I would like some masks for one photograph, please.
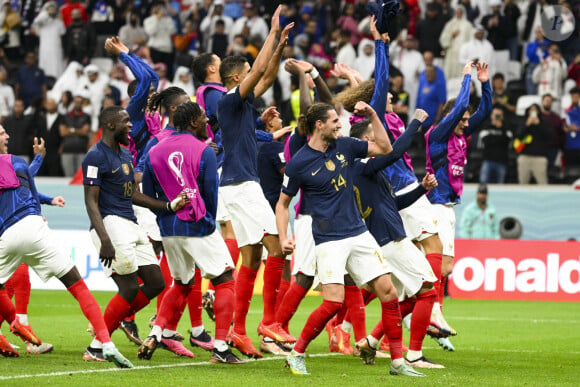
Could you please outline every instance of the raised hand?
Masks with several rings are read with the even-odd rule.
[[[366,103],[362,101],[358,101],[360,102],[357,102],[354,108],[354,114],[360,116],[368,115],[369,116],[373,114],[375,114],[375,112],[371,106]]]
[[[307,73],[311,72],[314,68],[314,66],[310,63],[306,61],[300,60],[296,60],[296,64],[306,73]]]
[[[377,23],[376,17],[373,14],[371,17],[370,24],[370,29],[371,35],[372,35],[374,40],[382,40],[382,37],[378,30],[376,25]]]
[[[261,120],[265,123],[270,121],[272,119],[280,115],[281,114],[277,111],[275,106],[271,106],[265,110],[264,111],[261,116]]]
[[[478,80],[483,83],[489,81],[488,64],[484,62],[483,62],[479,62],[476,66]]]
[[[283,6],[279,5],[273,15],[271,19],[271,27],[270,31],[273,32],[278,33],[280,29],[280,26],[279,19],[282,7]]]
[[[300,65],[299,65],[297,60],[293,58],[292,58],[285,60],[284,68],[287,72],[294,75],[298,75],[300,72],[304,72],[304,71]]]
[[[425,110],[421,109],[416,109],[413,116],[413,119],[416,119],[422,123],[429,117],[429,115]]]
[[[288,41],[288,37],[290,30],[294,27],[294,23],[290,23],[284,28],[281,34],[279,45],[286,45]]]
[[[472,70],[472,66],[473,68],[475,66],[473,61],[469,61],[464,67],[462,73],[463,77],[464,76],[468,74],[471,74]]]
[[[46,154],[45,143],[43,138],[40,138],[34,137],[33,144],[33,152],[35,155],[40,154],[43,158]]]

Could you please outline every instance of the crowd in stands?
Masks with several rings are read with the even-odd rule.
[[[98,132],[98,115],[105,106],[128,104],[127,87],[133,76],[123,64],[114,62],[103,50],[105,38],[118,35],[122,42],[147,61],[160,77],[159,90],[178,85],[193,97],[199,82],[190,71],[193,58],[202,52],[212,52],[222,58],[231,55],[244,55],[252,62],[268,34],[270,16],[280,2],[268,0],[194,0],[136,1],[102,0],[79,1],[3,0],[0,12],[0,118],[10,137],[10,153],[31,159],[33,137],[40,136],[46,140],[47,154],[40,176],[73,176]],[[580,23],[576,22],[571,37],[561,41],[549,41],[541,30],[541,12],[555,2],[544,0],[401,0],[397,23],[390,25],[391,88],[397,113],[406,122],[416,107],[429,112],[429,125],[440,119],[443,104],[458,93],[463,65],[470,60],[487,62],[493,78],[493,112],[481,131],[471,139],[466,182],[538,184],[571,182],[580,176]],[[319,0],[315,2],[285,0],[280,21],[283,26],[296,23],[282,60],[294,57],[312,62],[325,78],[333,93],[349,87],[347,68],[357,71],[363,81],[371,79],[374,68],[374,47],[365,6],[370,0]],[[281,67],[275,87],[255,102],[262,107],[277,105],[285,124],[295,121],[298,105],[297,80]],[[424,172],[425,146],[422,136],[418,136],[411,153],[418,176]],[[559,5],[569,9],[577,22],[580,15],[580,0],[560,0]],[[476,107],[481,91],[473,82],[471,104]],[[340,108],[344,132],[348,133],[348,112]]]

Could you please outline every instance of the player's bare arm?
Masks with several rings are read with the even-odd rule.
[[[377,114],[371,106],[364,102],[360,101],[355,105],[354,112],[355,115],[365,115],[369,117],[375,139],[375,142],[368,142],[368,156],[379,156],[389,154],[392,150],[392,146],[383,124]]]
[[[186,194],[182,193],[175,198],[169,202],[160,201],[143,194],[136,190],[133,195],[133,203],[138,206],[144,207],[156,211],[165,211],[174,213],[178,211],[184,207],[189,201]]]
[[[281,7],[279,6],[272,17],[272,25],[269,33],[263,45],[246,77],[241,82],[239,86],[239,93],[242,99],[245,99],[256,87],[256,86],[266,71],[273,51],[276,38],[280,28],[279,19]]]
[[[271,87],[277,76],[282,55],[283,51],[287,44],[288,40],[288,36],[290,31],[293,27],[295,23],[291,23],[285,27],[281,34],[279,42],[267,66],[266,70],[264,74],[256,86],[254,93],[256,98],[260,96],[264,93]]]
[[[295,245],[294,241],[288,238],[287,231],[289,219],[289,205],[293,197],[283,193],[282,192],[276,206],[276,223],[279,236],[280,244],[284,254],[290,254],[295,249]]]
[[[105,267],[110,268],[115,256],[115,249],[112,244],[111,240],[105,228],[101,214],[98,207],[98,202],[100,191],[100,186],[92,186],[84,185],[84,192],[85,204],[90,221],[101,242],[101,247],[99,253],[99,258]]]

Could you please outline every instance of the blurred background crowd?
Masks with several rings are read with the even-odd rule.
[[[102,0],[79,1],[3,0],[0,11],[0,120],[10,136],[9,152],[30,159],[33,137],[44,137],[48,153],[40,174],[47,176],[73,176],[98,130],[98,114],[104,106],[128,104],[127,86],[133,76],[124,65],[108,56],[103,49],[106,37],[118,35],[124,44],[147,61],[160,77],[159,90],[178,85],[193,97],[199,82],[191,72],[193,57],[204,52],[212,52],[222,58],[229,55],[244,55],[252,63],[268,33],[270,16],[280,2],[284,5],[281,17],[282,25],[295,23],[283,60],[293,57],[311,62],[317,67],[334,93],[349,87],[349,82],[336,64],[346,65],[368,81],[374,74],[374,46],[369,27],[370,18],[365,8],[369,0],[319,0],[315,1],[227,0],[138,1]],[[487,123],[470,140],[466,182],[538,184],[567,183],[580,178],[580,36],[579,31],[580,1],[514,0],[400,0],[401,11],[395,24],[389,25],[391,89],[396,112],[406,121],[417,107],[430,113],[429,124],[438,121],[443,103],[459,93],[462,66],[469,60],[488,62],[493,80],[493,110]],[[293,122],[299,110],[297,80],[281,67],[274,87],[256,102],[257,107],[277,106],[286,125]],[[556,5],[568,9],[573,17],[565,22],[572,31],[566,39],[549,40],[542,32],[542,15]],[[424,173],[425,147],[423,136],[418,136],[410,152],[417,175]],[[477,106],[481,93],[479,82],[472,82],[471,104]],[[348,135],[348,112],[337,106],[344,123],[343,132]]]

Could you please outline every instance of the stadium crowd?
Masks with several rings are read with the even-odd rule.
[[[326,326],[332,351],[358,355],[370,365],[383,348],[391,352],[390,374],[423,377],[417,368],[445,368],[423,356],[422,343],[427,334],[447,350],[454,350],[449,337],[458,334],[442,317],[444,288],[454,262],[455,205],[460,203],[464,181],[542,183],[573,178],[580,167],[580,106],[578,32],[559,44],[546,41],[540,28],[540,10],[547,2],[482,1],[475,2],[335,1],[304,2],[168,1],[126,3],[101,0],[87,2],[2,2],[3,31],[0,145],[2,224],[0,231],[0,315],[34,354],[53,350],[33,334],[25,309],[11,304],[11,296],[28,292],[25,262],[44,278],[58,277],[80,304],[91,325],[92,341],[83,354],[84,361],[111,361],[123,368],[133,364],[117,351],[110,337],[118,327],[139,346],[137,357],[150,360],[158,347],[193,358],[176,329],[186,305],[191,319],[190,344],[211,351],[211,363],[244,363],[229,348],[258,359],[265,352],[287,355],[286,364],[294,374],[308,375],[305,356],[307,346]],[[40,215],[40,203],[63,206],[64,202],[36,193],[34,175],[72,176],[80,169],[93,241],[106,272],[119,287],[102,315],[75,268],[50,241],[50,231]],[[260,353],[246,333],[246,320],[258,269],[265,262]],[[317,277],[322,286],[323,302],[310,315],[298,339],[290,334],[287,324]],[[142,341],[133,317],[156,297],[159,304],[148,335]],[[367,337],[364,306],[376,297],[381,305],[381,320]],[[30,251],[23,227],[38,227],[41,250]],[[292,238],[288,233],[290,201],[300,192]],[[207,333],[201,317],[202,304],[216,325],[214,338]],[[0,334],[0,355],[19,355]],[[403,358],[402,317],[412,333]],[[211,280],[211,289],[202,297],[201,276]],[[288,257],[295,251],[292,282]],[[575,4],[561,3],[576,12]]]

